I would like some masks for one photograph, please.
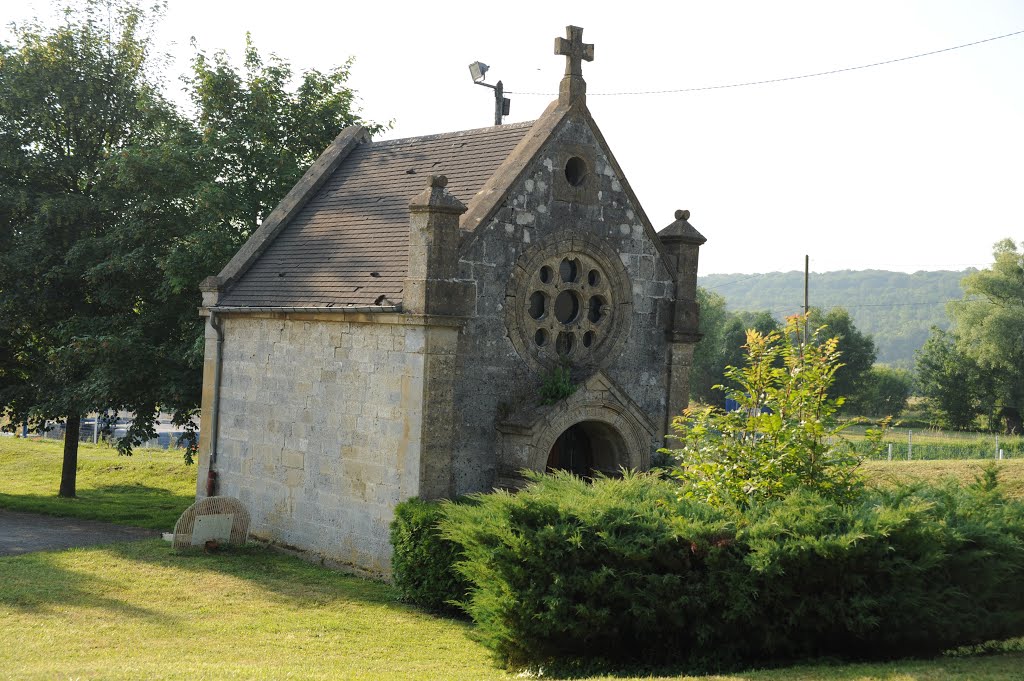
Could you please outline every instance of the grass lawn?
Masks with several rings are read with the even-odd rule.
[[[164,541],[142,542],[0,558],[0,678],[243,679],[492,679],[515,678],[492,665],[486,650],[471,639],[471,624],[428,615],[398,603],[390,586],[337,573],[265,550],[249,549],[212,555],[176,555]],[[144,450],[127,459],[108,448],[82,445],[79,462],[79,499],[57,499],[62,444],[0,437],[0,507],[98,519],[169,530],[180,513],[194,500],[195,467],[185,468],[178,452]],[[1024,639],[1003,645],[1004,653],[885,664],[801,666],[701,678],[705,681],[1024,681]],[[910,477],[934,478],[951,475],[970,482],[984,461],[874,462],[865,463],[865,471],[881,484]],[[1008,490],[1024,497],[1024,459],[1000,463]]]
[[[67,499],[57,497],[63,454],[63,443],[58,441],[0,437],[0,507],[12,510],[27,511],[69,517],[93,519],[168,531],[172,530],[178,516],[195,501],[196,466],[183,466],[181,451],[148,449],[138,450],[130,457],[119,456],[115,449],[103,445],[81,444],[78,457],[77,482],[77,498]]]

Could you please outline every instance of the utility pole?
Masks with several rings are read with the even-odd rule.
[[[804,320],[804,343],[808,343],[808,325],[809,303],[809,255],[805,255],[804,289],[804,302],[803,306]]]

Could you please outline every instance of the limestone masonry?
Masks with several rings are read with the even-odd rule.
[[[582,29],[570,26],[555,48],[568,61],[559,96],[535,122],[375,143],[359,128],[344,130],[220,274],[203,283],[203,313],[207,318],[199,497],[212,493],[238,497],[250,511],[252,535],[337,566],[384,577],[389,574],[388,528],[395,504],[411,496],[434,498],[522,485],[522,470],[567,469],[583,476],[649,466],[650,455],[660,447],[672,416],[687,406],[688,374],[697,333],[696,277],[699,246],[706,240],[688,223],[689,212],[677,211],[674,221],[657,235],[587,109],[580,61],[593,59],[593,46],[582,43]],[[554,404],[541,405],[540,386],[565,367],[577,390]]]

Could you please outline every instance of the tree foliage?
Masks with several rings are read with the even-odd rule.
[[[695,348],[690,373],[691,398],[703,403],[710,404],[721,397],[713,389],[714,385],[721,383],[724,369],[724,329],[730,313],[726,309],[726,301],[721,295],[698,286],[697,293],[697,300],[700,312],[699,321],[699,331],[703,336]]]
[[[1024,253],[1012,239],[1005,239],[994,245],[994,264],[989,268],[969,274],[960,282],[966,295],[963,300],[950,303],[949,311],[955,323],[958,340],[957,347],[962,354],[976,362],[983,369],[992,371],[996,382],[994,397],[1007,432],[1014,433],[1024,432],[1024,333]]]
[[[992,383],[990,373],[983,370],[975,360],[960,351],[955,334],[933,327],[932,334],[917,354],[917,381],[921,395],[927,398],[936,423],[943,428],[958,430],[969,430],[975,427],[977,418],[987,413],[986,404],[991,394]]]
[[[153,29],[162,11],[141,9],[135,0],[79,0],[55,28],[33,21],[15,27],[13,44],[0,44],[0,413],[12,427],[26,421],[38,427],[51,420],[67,420],[65,470],[61,493],[73,497],[79,416],[89,411],[125,410],[135,413],[132,427],[119,444],[123,452],[154,435],[158,409],[174,412],[177,425],[189,424],[199,405],[202,373],[202,326],[196,312],[199,281],[218,272],[323,149],[346,126],[361,122],[373,132],[384,126],[361,121],[354,106],[355,93],[345,85],[352,60],[329,72],[307,71],[294,91],[288,89],[293,75],[287,62],[273,55],[266,61],[248,40],[243,75],[234,69],[224,53],[197,54],[189,82],[196,119],[185,116],[162,96],[160,76],[151,59]]]
[[[834,380],[829,390],[832,396],[844,396],[849,403],[848,408],[861,412],[870,396],[869,373],[876,359],[876,350],[872,337],[858,329],[848,311],[841,307],[834,307],[827,311],[812,308],[809,317],[809,322],[812,327],[825,327],[827,336],[838,338],[838,346],[842,354],[842,363],[835,373]]]
[[[65,14],[64,23],[51,29],[33,22],[14,27],[15,43],[0,46],[0,240],[0,318],[11,353],[0,377],[0,406],[13,423],[68,419],[63,496],[74,496],[74,457],[77,451],[78,417],[86,411],[119,408],[152,415],[157,404],[184,411],[193,403],[199,369],[180,354],[181,345],[195,344],[193,335],[182,336],[178,321],[182,308],[167,298],[160,266],[174,240],[192,229],[193,158],[198,140],[189,125],[161,95],[156,81],[147,69],[153,18],[129,2],[88,0]],[[152,419],[137,421],[132,437],[152,431]]]
[[[804,318],[791,316],[782,332],[763,334],[755,330],[747,331],[745,366],[728,368],[726,375],[735,387],[724,388],[726,395],[740,406],[730,413],[712,406],[690,407],[672,423],[677,447],[668,451],[677,461],[676,475],[687,495],[717,504],[733,504],[744,507],[785,496],[796,489],[809,488],[830,499],[847,500],[855,496],[863,484],[857,470],[859,459],[840,434],[849,424],[840,423],[836,415],[845,398],[831,396],[831,388],[840,365],[837,337],[822,340],[818,330],[807,343],[800,343]]]
[[[692,398],[702,403],[724,406],[724,395],[713,387],[724,382],[725,371],[728,366],[737,366],[742,363],[746,329],[753,328],[764,334],[779,330],[780,325],[770,312],[731,312],[727,310],[725,298],[714,292],[698,287],[697,297],[700,308],[700,332],[704,335],[696,347],[690,373]]]
[[[857,410],[859,414],[871,417],[898,416],[906,407],[914,386],[914,380],[911,372],[901,369],[876,365],[870,369],[865,379],[865,386],[860,396],[861,401]]]
[[[347,86],[353,59],[325,73],[314,69],[303,72],[298,87],[290,88],[295,75],[288,61],[274,54],[264,58],[247,33],[242,68],[235,67],[226,51],[218,50],[211,56],[199,50],[193,60],[191,75],[185,79],[195,111],[195,123],[202,137],[204,177],[197,194],[201,223],[174,255],[173,261],[174,285],[194,291],[201,279],[219,271],[342,129],[359,123],[374,135],[388,126],[363,120],[359,115],[356,93]]]

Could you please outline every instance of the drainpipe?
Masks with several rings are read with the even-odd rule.
[[[206,486],[207,497],[216,496],[217,488],[217,473],[214,467],[216,461],[218,440],[219,402],[222,370],[223,344],[224,339],[223,322],[215,310],[211,309],[209,321],[217,336],[215,347],[214,373],[212,390],[211,409],[208,426],[210,430],[210,455]]]

